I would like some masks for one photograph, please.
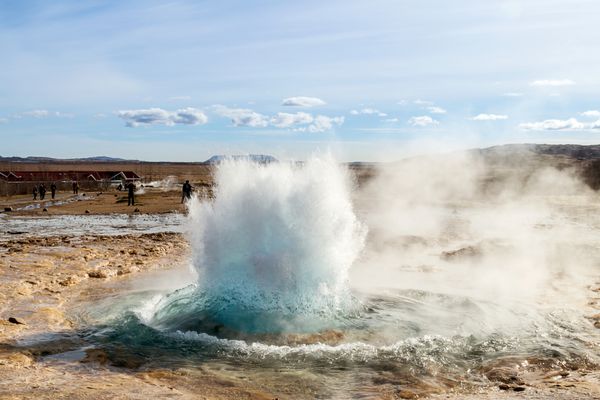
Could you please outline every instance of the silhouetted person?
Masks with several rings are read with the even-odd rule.
[[[135,184],[132,182],[131,182],[126,185],[126,186],[128,190],[128,206],[133,206],[134,204],[135,206],[134,201]]]
[[[193,188],[192,187],[188,180],[185,180],[187,181],[183,184],[182,193],[182,198],[181,203],[184,203],[184,201],[187,201],[192,198],[191,197]]]
[[[55,199],[56,191],[57,187],[54,182],[53,182],[50,187],[51,193],[51,198],[54,199]]]
[[[73,191],[73,194],[78,194],[78,191],[79,187],[77,181],[73,181],[72,187]]]
[[[33,189],[33,200],[37,200],[38,190],[37,186],[34,186]]]
[[[44,200],[46,191],[45,185],[42,183],[41,185],[40,183],[39,190],[40,200]]]

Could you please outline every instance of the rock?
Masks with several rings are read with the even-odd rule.
[[[139,208],[135,208],[134,211],[134,213],[139,213],[140,212]]]
[[[88,272],[88,277],[93,278],[97,278],[104,279],[108,277],[104,272],[100,270],[101,271],[92,271]]]
[[[117,275],[116,271],[115,271],[111,269],[104,269],[100,270],[96,270],[88,272],[88,277],[93,278],[97,278],[104,279],[112,277]]]
[[[14,324],[25,325],[25,322],[21,321],[21,320],[14,317],[9,317],[7,321]]]
[[[14,210],[13,209],[12,207],[4,207],[4,211],[6,212],[10,212]]]
[[[88,349],[87,351],[86,349],[86,354],[85,358],[80,362],[84,363],[88,363],[93,362],[98,363],[102,365],[106,364],[108,362],[109,358],[107,354],[104,350],[100,349]]]
[[[525,384],[517,375],[517,371],[512,368],[506,367],[497,367],[493,368],[486,372],[486,377],[491,381],[500,382],[500,383],[520,385]]]
[[[90,212],[90,211],[86,209],[85,212],[85,214],[89,214]]]
[[[477,247],[473,246],[469,246],[451,251],[446,251],[442,252],[441,257],[443,259],[449,261],[457,259],[472,258],[478,257],[482,255],[481,249]]]
[[[20,352],[16,352],[18,353],[13,353],[5,357],[5,359],[8,363],[10,365],[13,367],[29,367],[33,362],[32,358],[27,354],[22,353]]]
[[[417,399],[419,396],[415,393],[411,391],[402,389],[398,391],[397,394],[400,399]]]
[[[71,286],[76,284],[79,283],[80,279],[75,275],[72,275],[61,281],[59,281],[59,284],[62,286]]]
[[[526,388],[522,386],[517,386],[513,388],[513,391],[517,392],[521,392],[526,390]]]
[[[501,390],[509,390],[510,388],[510,386],[506,384],[501,384],[497,387]]]
[[[47,208],[43,208],[42,212],[43,211],[44,212],[48,212],[48,209]]]
[[[111,365],[115,367],[131,369],[136,369],[144,364],[144,360],[140,357],[132,355],[121,355],[116,357],[112,360]]]

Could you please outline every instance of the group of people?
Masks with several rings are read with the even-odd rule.
[[[37,200],[38,195],[39,193],[39,199],[44,201],[47,190],[44,184],[42,182],[38,187],[37,185],[33,187],[33,200]],[[56,192],[57,188],[56,184],[54,182],[50,185],[51,197],[53,199],[55,199]]]
[[[116,188],[120,191],[124,189],[128,190],[128,206],[131,206],[135,205],[135,195],[136,185],[132,181],[123,185],[121,184]],[[188,180],[186,180],[182,188],[182,195],[181,202],[182,204],[190,200],[194,189]],[[37,200],[39,194],[39,200],[44,200],[47,190],[43,182],[41,184],[33,187],[33,200]],[[57,187],[54,181],[50,186],[51,198],[54,199],[56,194]],[[73,194],[78,194],[79,188],[78,182],[74,181],[72,185]]]

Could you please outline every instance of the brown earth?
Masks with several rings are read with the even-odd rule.
[[[80,196],[67,193],[58,193],[54,201],[48,197],[43,201],[38,200],[33,201],[31,195],[22,195],[6,197],[0,197],[0,212],[8,207],[12,208],[11,214],[37,216],[46,215],[109,214],[115,213],[126,214],[137,212],[155,214],[174,212],[185,212],[185,205],[181,203],[181,191],[164,191],[154,188],[144,188],[144,194],[136,193],[135,198],[135,206],[128,206],[128,199],[127,192],[111,189],[107,192],[80,192]],[[206,191],[197,193],[210,193]],[[44,207],[48,211],[43,211]]]
[[[27,238],[4,242],[0,250],[0,279],[3,289],[0,293],[0,399],[138,399],[161,398],[202,399],[270,399],[274,397],[233,376],[222,376],[219,372],[202,369],[144,369],[135,357],[109,354],[101,348],[81,349],[83,341],[73,334],[84,327],[71,311],[83,302],[109,295],[116,285],[128,283],[132,276],[177,267],[188,251],[187,243],[180,234],[158,233],[112,237],[77,237]],[[82,353],[71,361],[49,361],[53,355],[66,352]],[[40,340],[41,335],[52,333],[60,335],[46,341]]]

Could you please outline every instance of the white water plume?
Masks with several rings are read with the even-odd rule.
[[[353,182],[348,172],[329,156],[312,158],[303,164],[281,163],[262,164],[230,160],[220,163],[215,173],[215,201],[202,201],[195,199],[190,205],[190,218],[193,226],[191,239],[194,252],[194,264],[199,274],[198,291],[215,322],[241,330],[277,330],[304,317],[312,321],[317,314],[323,316],[337,313],[347,307],[350,297],[347,284],[349,270],[363,247],[364,229],[355,216],[350,196]]]

